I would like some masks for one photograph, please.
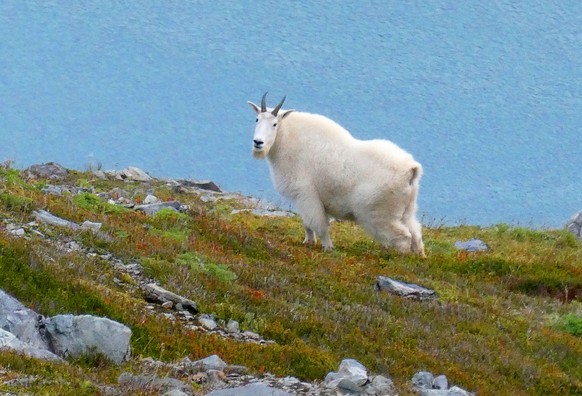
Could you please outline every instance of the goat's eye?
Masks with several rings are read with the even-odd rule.
[[[256,122],[258,122],[258,118],[256,118]]]
[[[277,123],[275,123],[274,122],[273,127],[276,127],[277,125]]]

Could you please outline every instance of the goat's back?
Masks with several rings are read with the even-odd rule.
[[[422,169],[409,153],[388,140],[373,140],[365,141],[356,139],[344,128],[329,118],[320,115],[300,112],[294,112],[284,119],[280,126],[276,151],[270,161],[274,183],[280,192],[289,198],[294,199],[306,189],[314,190],[325,205],[330,209],[337,206],[337,213],[346,211],[366,196],[370,199],[376,196],[387,194],[395,190],[407,189],[410,184],[413,168]]]

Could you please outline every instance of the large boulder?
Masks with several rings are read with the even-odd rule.
[[[582,211],[579,211],[571,217],[568,221],[565,226],[566,229],[576,235],[579,240],[582,241]]]
[[[71,315],[57,315],[44,321],[51,350],[62,357],[77,357],[91,355],[102,354],[113,362],[119,364],[129,359],[130,355],[130,344],[131,330],[126,326],[110,319],[84,315],[75,316]]]
[[[46,341],[41,335],[39,331],[39,327],[42,316],[33,311],[11,296],[0,289],[0,328],[11,333],[21,341],[35,348],[48,349],[48,345]]]

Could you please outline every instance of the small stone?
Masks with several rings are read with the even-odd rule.
[[[376,291],[385,291],[406,298],[411,298],[421,300],[426,300],[436,298],[436,292],[433,290],[415,284],[407,283],[390,278],[389,277],[379,276],[375,287]]]
[[[294,386],[301,383],[301,381],[294,377],[289,376],[285,377],[279,381],[283,386],[287,386],[289,387]]]
[[[163,303],[162,302],[162,307],[166,309],[171,309],[173,306],[173,302],[171,301],[167,301]]]
[[[254,332],[250,331],[246,331],[242,333],[242,336],[245,338],[253,340],[260,340],[261,336],[258,334]]]
[[[239,333],[240,331],[240,326],[238,321],[230,319],[227,324],[226,329],[228,333]]]
[[[25,235],[26,232],[25,231],[23,228],[18,228],[14,230],[11,230],[10,232],[11,234],[17,237],[21,237]]]
[[[484,242],[482,240],[476,239],[470,239],[472,240],[464,241],[456,241],[454,246],[459,250],[467,251],[468,252],[487,251],[489,250],[489,246]]]
[[[412,381],[413,385],[418,388],[425,389],[432,389],[434,380],[433,374],[429,372],[425,371],[420,371],[422,372],[418,372],[413,376]]]
[[[81,229],[88,230],[99,231],[102,225],[102,223],[92,222],[88,221],[84,221],[81,225]]]
[[[448,380],[446,376],[444,375],[440,375],[436,377],[435,376],[433,383],[433,388],[443,390],[447,390],[448,388]]]
[[[213,369],[209,369],[206,373],[208,380],[211,384],[218,384],[222,383],[226,381],[226,376],[224,372],[220,370]]]
[[[101,180],[105,180],[107,179],[107,175],[103,171],[99,170],[95,170],[92,172],[95,177]]]
[[[160,201],[156,196],[149,194],[144,198],[143,203],[144,204],[148,205],[149,204],[155,204],[160,202]]]
[[[378,375],[373,378],[368,388],[374,392],[370,394],[381,395],[392,395],[397,393],[394,384],[392,380],[388,378],[381,375]]]
[[[189,365],[206,371],[211,370],[218,370],[223,371],[228,365],[217,355],[212,355],[208,357],[197,361],[192,362],[184,360],[183,362],[189,363]]]
[[[218,326],[215,320],[210,317],[203,315],[198,318],[198,320],[199,324],[208,330],[213,330],[217,328]]]

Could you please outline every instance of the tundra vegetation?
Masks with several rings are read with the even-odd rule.
[[[0,392],[18,392],[8,380],[25,377],[34,378],[25,390],[29,394],[89,395],[100,394],[95,384],[115,384],[120,373],[135,370],[140,359],[148,357],[173,362],[187,356],[193,360],[216,354],[229,363],[245,365],[258,374],[268,372],[281,376],[292,375],[307,380],[320,380],[344,358],[355,358],[373,372],[390,375],[401,395],[415,395],[409,384],[414,373],[421,370],[445,374],[450,382],[481,395],[562,395],[582,393],[582,246],[574,236],[562,230],[537,230],[503,224],[488,227],[444,225],[425,220],[424,238],[427,260],[386,250],[351,222],[338,222],[331,230],[336,249],[330,253],[307,248],[301,243],[303,231],[302,219],[260,217],[247,212],[230,213],[241,206],[237,200],[205,203],[196,195],[173,191],[160,179],[145,183],[96,179],[91,172],[70,171],[66,179],[57,183],[83,187],[85,193],[53,195],[40,191],[53,181],[21,179],[18,170],[0,166],[0,288],[45,316],[66,313],[106,316],[132,329],[132,360],[119,366],[102,359],[81,359],[70,364],[34,360],[0,350]],[[25,223],[32,220],[32,211],[41,209],[78,223],[88,220],[103,223],[101,233],[47,227],[45,234],[54,237],[64,236],[98,252],[111,252],[122,260],[139,260],[148,275],[164,287],[197,302],[201,312],[214,313],[219,319],[240,321],[243,330],[252,330],[277,343],[265,345],[247,344],[185,329],[181,323],[147,316],[142,294],[114,283],[115,271],[109,266],[80,254],[62,252],[33,233],[30,239],[10,237],[3,220]],[[191,207],[186,215],[164,211],[154,216],[110,206],[95,194],[117,188],[129,191],[137,203],[152,189],[161,200],[177,200]],[[436,301],[414,301],[374,291],[377,276],[388,276],[434,289],[439,294]],[[454,249],[454,241],[474,238],[485,240],[491,249],[486,252],[468,253]]]

